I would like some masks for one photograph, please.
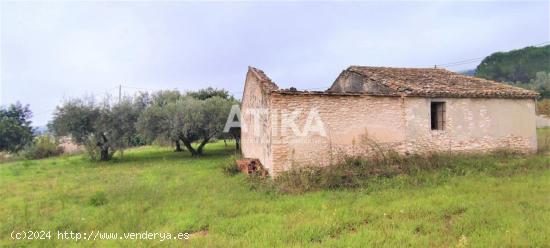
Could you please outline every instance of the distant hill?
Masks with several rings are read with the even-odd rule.
[[[46,125],[42,126],[34,126],[34,134],[37,135],[43,135],[48,133],[48,129]]]
[[[550,73],[550,45],[539,47],[527,47],[522,49],[514,50],[507,52],[497,52],[485,58],[477,67],[475,71],[475,76],[488,79],[516,84],[520,86],[523,84],[530,84],[532,80],[535,80],[537,76],[537,72],[545,72]]]
[[[476,70],[474,69],[468,69],[470,70],[466,70],[458,72],[458,73],[468,76],[475,76],[475,74]]]

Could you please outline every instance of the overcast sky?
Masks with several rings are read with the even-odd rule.
[[[102,97],[107,92],[116,96],[119,84],[135,88],[122,88],[125,94],[134,94],[139,89],[172,89],[189,90],[209,86],[227,89],[240,99],[247,66],[251,65],[262,69],[281,87],[295,86],[300,89],[328,87],[340,72],[350,65],[413,67],[425,67],[489,55],[494,52],[520,48],[549,41],[549,1],[496,3],[492,2],[402,2],[385,3],[375,2],[351,2],[261,3],[239,2],[228,3],[152,2],[59,2],[47,3],[25,2],[1,2],[0,75],[0,104],[4,105],[18,101],[30,105],[34,113],[34,125],[44,125],[49,121],[53,110],[64,99],[92,94]],[[476,63],[447,69],[454,70],[475,68]]]

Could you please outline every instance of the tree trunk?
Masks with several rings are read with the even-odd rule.
[[[240,143],[241,129],[239,128],[231,128],[230,130],[230,134],[232,135],[235,140],[236,149],[237,151],[240,150]]]
[[[196,150],[192,147],[191,142],[187,139],[183,137],[180,137],[180,138],[182,142],[186,148],[192,155],[192,156],[196,156],[199,155]]]
[[[106,136],[102,132],[101,137],[102,141],[98,141],[96,145],[100,148],[100,161],[106,161],[110,160],[111,156],[111,155],[109,152],[108,140]]]
[[[239,149],[240,151],[240,137],[238,135],[234,134],[233,134],[233,138],[235,139],[235,144],[237,152]]]
[[[186,148],[191,152],[192,156],[198,156],[203,154],[203,149],[206,144],[211,138],[213,136],[209,136],[203,139],[199,145],[197,149],[194,149],[191,144],[191,143],[186,137],[182,136],[180,136],[180,138]]]
[[[178,140],[176,140],[175,142],[176,150],[174,151],[178,152],[182,152],[183,150],[181,147],[180,141]]]
[[[210,139],[211,138],[207,138],[203,139],[203,140],[198,147],[197,150],[198,155],[202,155],[203,153],[203,149],[206,144]]]
[[[109,154],[109,149],[108,147],[106,148],[101,148],[100,157],[100,161],[108,161],[110,157]]]

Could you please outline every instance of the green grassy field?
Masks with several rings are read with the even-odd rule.
[[[129,150],[122,159],[106,163],[94,163],[81,156],[72,156],[32,161],[23,161],[0,164],[0,246],[78,247],[164,247],[199,246],[220,247],[327,246],[331,247],[396,246],[406,245],[448,247],[511,246],[550,246],[550,171],[547,166],[538,167],[520,166],[513,173],[477,172],[465,171],[460,175],[448,175],[443,171],[427,173],[414,180],[405,175],[378,181],[370,187],[350,190],[320,191],[296,195],[286,195],[253,188],[244,175],[228,176],[220,170],[224,162],[234,151],[220,143],[208,144],[205,157],[193,158],[187,153],[176,153],[166,148],[146,147]],[[93,231],[108,232],[145,232],[194,233],[189,240],[57,240],[57,230],[89,233]],[[501,161],[491,161],[502,167],[535,164],[546,164],[550,162],[546,156],[539,155],[528,158],[512,158]],[[51,231],[51,240],[12,240],[11,235],[13,231],[40,230]]]

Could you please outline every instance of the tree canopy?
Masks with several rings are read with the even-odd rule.
[[[204,146],[212,139],[218,137],[222,134],[223,128],[232,105],[238,103],[234,99],[229,97],[223,98],[217,95],[206,98],[195,98],[191,93],[178,98],[176,101],[169,102],[164,105],[152,104],[145,109],[138,122],[138,129],[143,135],[149,139],[155,139],[161,137],[168,138],[176,142],[182,142],[186,149],[194,155],[202,155]],[[199,141],[199,144],[194,148],[192,143]]]
[[[131,98],[126,98],[115,104],[110,104],[108,100],[100,104],[96,104],[93,98],[91,99],[75,99],[67,101],[56,109],[53,120],[49,125],[50,130],[57,136],[71,136],[76,143],[85,145],[92,159],[98,159],[103,161],[110,160],[116,151],[122,152],[124,149],[136,143],[137,135],[137,131],[135,125],[144,106],[141,101],[135,101]]]
[[[187,92],[187,95],[193,98],[200,100],[205,100],[209,98],[216,97],[216,96],[223,99],[234,100],[234,98],[230,95],[228,91],[223,89],[217,89],[210,87],[196,91]]]
[[[33,138],[33,131],[30,119],[32,115],[28,105],[24,106],[18,102],[5,108],[4,107],[0,108],[0,151],[17,152],[23,149],[28,144],[32,142]]]
[[[102,160],[109,160],[117,150],[122,152],[126,147],[140,144],[144,141],[151,142],[157,139],[171,140],[176,146],[176,150],[181,150],[180,143],[193,155],[201,155],[206,144],[213,139],[223,137],[222,132],[232,105],[239,103],[226,91],[210,88],[188,92],[183,94],[176,90],[158,91],[151,94],[147,93],[141,93],[134,97],[127,97],[121,101],[113,104],[106,100],[99,104],[92,98],[75,99],[67,101],[56,109],[53,120],[49,125],[50,130],[57,136],[71,136],[75,142],[85,145],[92,158],[98,158]]]
[[[520,84],[527,84],[531,83],[531,80],[535,79],[538,72],[550,72],[550,45],[540,47],[527,47],[522,49],[514,50],[507,52],[497,52],[485,58],[477,67],[474,74],[478,77],[505,82]]]

